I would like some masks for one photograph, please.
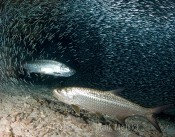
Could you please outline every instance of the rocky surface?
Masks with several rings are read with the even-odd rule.
[[[128,127],[123,127],[117,124],[108,118],[106,121],[94,115],[84,111],[81,111],[80,117],[76,115],[70,106],[67,106],[60,102],[59,102],[53,98],[49,100],[45,98],[39,96],[25,95],[21,96],[15,95],[10,95],[4,92],[0,92],[0,137],[37,137],[35,136],[42,137],[70,137],[74,136],[79,137],[117,137],[140,137],[138,136],[145,137],[175,137],[175,124],[168,119],[162,120],[164,119],[158,119],[159,124],[163,132],[163,136],[154,129],[154,128],[149,122],[142,118],[128,118],[126,121]],[[113,124],[113,129],[111,128],[110,124]]]
[[[35,85],[39,83],[41,85],[51,84],[58,87],[63,80],[62,86],[78,86],[89,87],[104,90],[112,90],[120,87],[124,87],[126,91],[122,92],[122,96],[128,99],[146,107],[152,107],[175,103],[175,57],[174,39],[175,29],[175,0],[170,0],[142,1],[134,0],[130,1],[126,0],[121,0],[117,1],[111,0],[85,0],[87,1],[77,0],[73,1],[69,0],[44,0],[40,1],[36,0],[31,0],[27,1],[21,0],[1,0],[0,5],[0,34],[3,38],[0,38],[0,80],[8,81],[12,78],[20,79],[29,83],[31,82]],[[42,78],[38,75],[31,78],[26,76],[22,69],[22,64],[28,61],[44,59],[55,60],[68,65],[77,71],[76,75],[69,79]]]

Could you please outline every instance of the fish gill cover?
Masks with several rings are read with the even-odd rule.
[[[125,91],[121,94],[127,98],[146,107],[159,106],[165,104],[170,104],[175,102],[175,2],[172,0],[150,0],[146,1],[138,0],[118,0],[114,1],[110,0],[90,0],[86,1],[76,0],[60,0],[26,1],[9,0],[1,2],[0,28],[1,40],[0,38],[1,45],[0,62],[1,66],[0,73],[1,86],[8,82],[12,82],[14,86],[20,84],[24,81],[29,84],[30,82],[34,87],[36,84],[44,85],[48,82],[55,86],[82,86],[106,90],[115,89],[118,87],[125,87]],[[60,61],[67,64],[76,70],[76,75],[67,79],[37,76],[33,76],[32,78],[26,77],[21,68],[21,64],[26,61],[36,60],[47,59]],[[22,86],[22,88],[28,88],[31,86]]]

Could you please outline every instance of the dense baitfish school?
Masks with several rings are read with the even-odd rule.
[[[89,0],[4,0],[0,0],[0,110],[0,136],[21,136],[29,137],[33,136],[64,137],[100,136],[111,137],[125,137],[129,136],[134,137],[175,137],[175,107],[173,107],[175,100],[175,0]],[[110,129],[106,130],[102,127],[117,123],[117,121],[123,125],[127,124],[129,125],[133,124],[138,125],[139,130],[124,130],[117,128],[115,132]],[[125,89],[120,95],[107,90],[111,89],[116,89],[116,87],[124,87]],[[91,115],[91,112],[102,115],[102,117],[96,117],[96,115]],[[73,115],[81,110],[80,117]],[[64,113],[64,108],[66,108],[68,113]],[[75,111],[70,108],[73,107]]]

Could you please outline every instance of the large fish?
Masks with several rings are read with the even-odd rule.
[[[162,131],[161,130],[154,116],[159,113],[168,108],[172,106],[173,105],[167,105],[154,108],[145,108],[139,105],[129,101],[119,96],[113,94],[114,91],[110,92],[105,92],[93,89],[88,88],[74,87],[69,87],[65,88],[59,89],[54,89],[53,92],[54,96],[60,101],[73,106],[74,110],[79,114],[80,108],[83,109],[87,110],[94,113],[107,114],[105,115],[111,116],[117,119],[121,124],[125,124],[125,119],[131,116],[142,116],[147,118],[160,133]]]
[[[30,61],[23,64],[23,68],[27,70],[30,73],[38,73],[50,75],[57,76],[66,77],[73,76],[71,75],[75,74],[75,70],[71,68],[60,62],[55,61],[51,60],[37,60],[33,61]]]

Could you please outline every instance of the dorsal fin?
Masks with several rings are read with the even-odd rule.
[[[118,89],[107,91],[108,92],[115,95],[120,95],[121,93],[124,89],[125,88],[118,88]]]
[[[128,117],[124,116],[119,116],[121,117],[117,116],[117,120],[121,125],[125,125],[125,119]]]

